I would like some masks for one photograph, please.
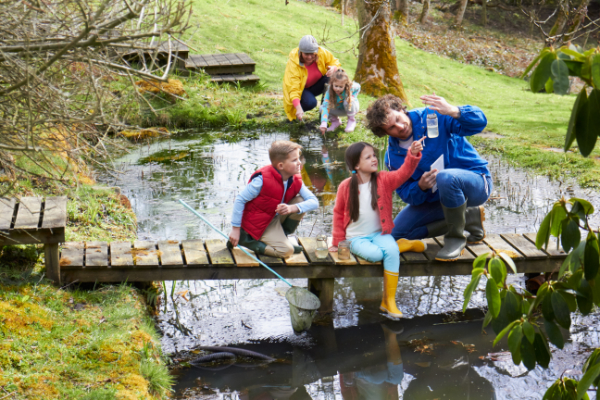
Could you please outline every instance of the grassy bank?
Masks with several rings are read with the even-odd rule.
[[[155,300],[157,292],[150,290],[142,291],[128,285],[67,286],[59,289],[45,279],[42,246],[7,246],[0,249],[0,398],[15,399],[138,399],[165,398],[172,383],[160,347],[160,336],[147,309],[145,295]],[[133,240],[136,235],[135,215],[127,206],[127,201],[112,190],[97,189],[91,177],[76,173],[62,183],[50,179],[18,176],[13,183],[16,196],[68,195],[68,223],[66,234],[68,241],[91,240]],[[10,182],[0,182],[0,191],[4,191]],[[28,160],[19,160],[22,166]]]
[[[146,118],[145,123],[183,127],[217,126],[236,129],[272,126],[281,129],[295,129],[283,123],[285,119],[282,106],[281,83],[288,54],[302,35],[312,32],[321,42],[325,25],[327,40],[332,41],[349,36],[356,28],[356,24],[347,16],[344,28],[340,23],[340,15],[336,10],[302,2],[266,2],[239,0],[224,2],[213,0],[194,2],[194,20],[198,25],[187,41],[198,53],[247,52],[257,63],[256,72],[261,78],[261,87],[251,89],[212,85],[205,76],[184,79],[188,100],[172,104],[156,102],[159,112]],[[508,160],[523,167],[535,169],[538,173],[558,177],[573,175],[585,186],[597,186],[596,176],[600,171],[597,149],[587,160],[574,153],[557,153],[546,149],[562,147],[574,96],[531,94],[527,82],[475,66],[462,64],[449,58],[426,52],[397,37],[396,41],[399,70],[412,106],[421,106],[419,98],[422,94],[434,92],[445,97],[453,104],[471,104],[481,106],[490,121],[487,129],[503,136],[499,139],[472,139],[485,152],[500,153]],[[357,59],[352,51],[343,53],[355,44],[356,36],[328,46],[339,58],[344,68],[352,73],[356,69]],[[344,141],[375,140],[371,134],[359,126],[354,134],[337,133]],[[363,112],[374,99],[361,94],[359,98]],[[316,122],[317,110],[309,113],[309,118]],[[468,26],[463,35],[469,36]]]

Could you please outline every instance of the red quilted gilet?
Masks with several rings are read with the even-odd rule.
[[[260,174],[263,178],[263,185],[260,193],[256,198],[246,203],[243,214],[241,228],[256,240],[260,240],[265,230],[276,214],[275,210],[280,203],[283,196],[284,187],[281,174],[271,165],[267,165],[257,170],[251,177],[249,182]],[[284,203],[288,203],[292,199],[298,194],[302,186],[302,180],[300,175],[296,174],[288,180],[288,189],[285,194]]]

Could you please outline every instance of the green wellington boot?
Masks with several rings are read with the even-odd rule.
[[[448,228],[447,224],[445,220],[438,220],[440,221],[435,221],[426,225],[426,227],[428,231],[427,238],[431,238],[444,235],[448,232]]]
[[[453,261],[459,258],[462,254],[466,246],[467,240],[464,234],[465,224],[466,200],[465,203],[460,206],[453,208],[447,208],[442,204],[445,220],[448,226],[448,232],[444,237],[444,246],[438,253],[435,259],[439,261]]]
[[[253,251],[259,255],[264,255],[267,245],[263,242],[255,239],[250,235],[243,229],[240,229],[239,245],[247,248]],[[227,241],[227,246],[229,250],[234,249],[230,241]]]
[[[291,217],[287,217],[281,224],[282,227],[286,236],[287,236],[295,232],[301,221],[301,220],[292,219]],[[293,245],[294,249],[294,254],[298,254],[302,252],[303,250],[302,246]]]
[[[483,206],[479,206],[475,207],[468,207],[465,214],[465,230],[471,234],[467,238],[467,244],[474,244],[481,243],[485,236],[485,230],[483,226],[483,221],[485,221],[485,215]]]

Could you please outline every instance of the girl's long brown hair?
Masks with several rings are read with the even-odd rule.
[[[348,99],[348,105],[351,110],[351,103],[352,95],[351,91],[352,83],[348,75],[344,70],[340,68],[333,75],[330,80],[329,85],[329,98],[328,111],[331,112],[331,110],[335,108],[336,104],[336,94],[333,88],[333,82],[341,80],[346,80],[344,90]]]
[[[351,221],[356,222],[359,217],[359,191],[358,187],[359,183],[358,173],[352,173],[360,162],[361,154],[365,147],[375,148],[369,144],[364,142],[358,142],[351,145],[346,149],[345,156],[346,165],[351,173],[351,177],[348,202],[348,207],[350,214]],[[371,207],[377,212],[377,180],[378,172],[371,173]]]

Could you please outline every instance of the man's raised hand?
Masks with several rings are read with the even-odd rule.
[[[428,105],[433,110],[437,111],[441,114],[450,116],[456,118],[460,117],[460,109],[456,106],[451,105],[442,97],[438,96],[434,93],[431,95],[424,95],[420,97],[422,103]]]

